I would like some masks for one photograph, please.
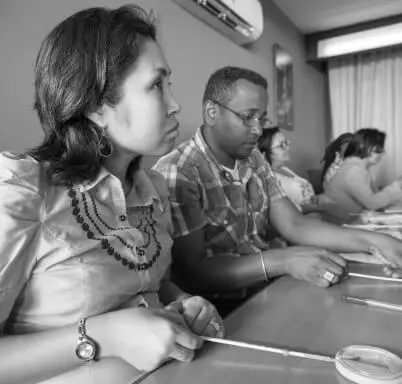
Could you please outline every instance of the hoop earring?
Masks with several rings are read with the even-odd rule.
[[[106,133],[106,131],[104,127],[102,127],[102,130],[101,137],[99,141],[99,153],[101,157],[106,158],[110,157],[112,155],[113,151],[113,147],[112,143],[110,139]]]

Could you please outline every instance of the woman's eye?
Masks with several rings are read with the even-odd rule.
[[[163,88],[163,81],[161,80],[159,80],[155,82],[153,86],[153,88],[160,90],[164,89]]]

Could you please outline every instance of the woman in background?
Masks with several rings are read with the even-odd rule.
[[[344,160],[338,171],[328,182],[325,186],[325,194],[329,197],[336,201],[341,209],[349,213],[359,213],[363,210],[376,210],[387,207],[402,198],[401,181],[395,181],[378,192],[373,188],[369,169],[381,161],[386,137],[385,133],[373,128],[365,128],[356,132],[346,148],[344,155]]]
[[[267,129],[263,130],[262,134],[259,139],[258,148],[264,155],[266,160],[271,166],[276,175],[280,181],[283,188],[288,197],[298,209],[305,214],[314,213],[320,213],[327,210],[331,206],[332,202],[329,198],[323,195],[316,195],[312,184],[307,180],[299,176],[284,164],[289,163],[290,157],[289,152],[290,146],[290,142],[285,136],[283,132],[277,127]]]
[[[333,141],[329,144],[325,150],[324,156],[322,160],[323,168],[321,176],[321,181],[323,190],[325,186],[336,173],[339,169],[343,162],[344,154],[348,144],[352,139],[354,135],[353,133],[344,133],[339,136]]]
[[[152,370],[168,359],[190,361],[202,343],[198,335],[223,336],[222,320],[212,305],[204,299],[183,293],[169,278],[172,224],[167,190],[161,175],[141,168],[141,156],[146,155],[160,156],[171,150],[178,135],[178,122],[176,117],[179,107],[170,90],[170,70],[155,35],[155,27],[142,9],[133,5],[114,9],[96,8],[80,11],[59,24],[42,43],[35,67],[35,107],[45,134],[44,143],[27,154],[1,153],[0,161],[0,383],[36,383],[51,378],[51,383],[130,383],[143,371]]]

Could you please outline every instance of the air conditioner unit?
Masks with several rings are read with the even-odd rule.
[[[262,7],[259,0],[172,0],[193,15],[228,37],[236,43],[242,45],[251,43],[258,39],[262,33],[264,20]]]

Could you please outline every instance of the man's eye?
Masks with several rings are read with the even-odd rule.
[[[256,120],[258,118],[257,115],[253,114],[250,114],[246,115],[246,118],[249,120]]]

